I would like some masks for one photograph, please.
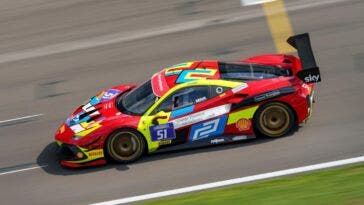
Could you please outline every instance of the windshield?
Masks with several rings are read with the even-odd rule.
[[[220,61],[219,66],[220,74],[222,79],[227,79],[248,80],[257,80],[262,79],[275,78],[281,76],[291,76],[290,71],[289,69],[285,69],[272,66],[261,65],[255,64],[248,64],[240,63],[242,64],[226,63],[221,63]]]
[[[145,113],[147,109],[151,107],[158,98],[158,97],[154,95],[152,88],[151,81],[149,80],[143,84],[127,93],[124,95],[120,96],[117,100],[117,106],[119,110],[127,114],[137,115],[141,115]]]

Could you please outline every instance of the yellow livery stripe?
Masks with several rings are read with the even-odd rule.
[[[240,119],[244,118],[249,119],[253,118],[255,112],[258,108],[260,106],[253,106],[255,107],[251,107],[247,109],[246,109],[231,113],[228,118],[227,124],[229,125],[235,123]]]

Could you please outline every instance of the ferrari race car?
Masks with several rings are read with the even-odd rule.
[[[124,163],[132,162],[140,158],[143,154],[239,141],[261,136],[275,138],[286,135],[292,131],[295,127],[309,118],[312,111],[314,88],[313,83],[321,81],[319,69],[316,65],[310,43],[309,35],[306,33],[290,37],[287,42],[296,49],[300,58],[290,55],[277,54],[257,56],[233,63],[207,60],[182,63],[167,68],[153,75],[150,80],[138,86],[132,85],[119,85],[99,93],[74,111],[59,128],[55,134],[55,139],[60,148],[60,163],[65,166],[72,167],[79,167],[104,164],[109,160]]]

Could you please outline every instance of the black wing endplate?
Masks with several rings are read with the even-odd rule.
[[[321,81],[321,77],[320,73],[319,68],[316,64],[310,41],[309,34],[307,33],[303,33],[305,34],[301,34],[289,37],[286,41],[297,50],[302,66],[302,70],[298,72],[297,73],[297,77],[303,81],[307,83],[316,83]]]

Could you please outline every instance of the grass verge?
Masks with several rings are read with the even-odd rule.
[[[146,205],[154,205],[158,204],[179,205],[186,204],[190,205],[219,204],[227,204],[231,205],[238,204],[268,204],[272,205],[277,204],[281,205],[286,204],[304,205],[309,204],[347,204],[349,205],[364,204],[364,164],[357,164],[343,167],[322,170],[296,175],[237,185],[227,187],[192,193],[175,196],[152,200],[142,202],[137,204]]]

